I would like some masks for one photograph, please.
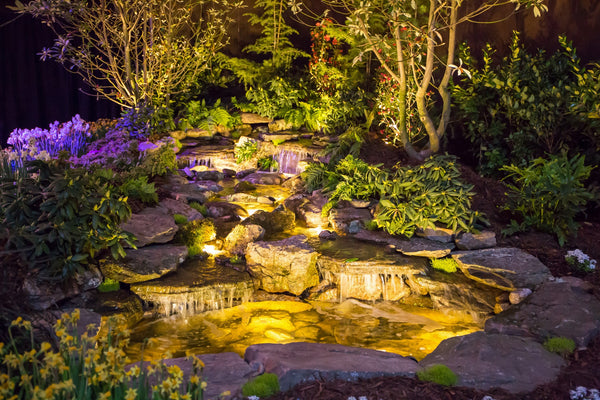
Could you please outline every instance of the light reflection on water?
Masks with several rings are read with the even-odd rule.
[[[208,312],[185,318],[175,316],[157,319],[145,319],[134,328],[127,354],[132,361],[139,360],[142,344],[145,338],[154,337],[158,344],[143,351],[145,360],[164,358],[168,351],[173,358],[190,354],[217,353],[231,351],[242,355],[249,345],[260,343],[286,343],[298,341],[332,343],[383,350],[421,359],[432,351],[443,340],[449,337],[467,334],[482,328],[471,320],[429,309],[386,302],[371,304],[362,303],[355,300],[347,300],[341,303],[319,302],[308,303],[288,301],[269,301],[248,303],[228,309]]]

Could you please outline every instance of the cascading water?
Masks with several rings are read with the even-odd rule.
[[[279,168],[278,172],[288,174],[296,175],[302,172],[299,168],[299,162],[306,158],[309,154],[305,151],[296,149],[281,149],[279,153],[274,157],[278,164]]]

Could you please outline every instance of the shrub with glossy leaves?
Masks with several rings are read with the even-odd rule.
[[[0,166],[0,222],[9,235],[5,245],[6,249],[18,251],[22,259],[26,261],[30,269],[40,270],[41,276],[67,278],[93,259],[98,252],[104,249],[110,249],[114,258],[125,256],[121,242],[132,244],[132,236],[119,228],[120,224],[128,219],[131,214],[126,198],[119,195],[103,174],[93,174],[81,169],[71,169],[61,160],[46,162],[40,160],[25,162],[23,166],[15,169],[5,160]]]
[[[506,180],[509,188],[507,209],[511,211],[519,217],[519,222],[512,220],[510,225],[504,232],[509,234],[534,228],[555,234],[561,246],[565,243],[566,239],[577,232],[578,224],[575,219],[578,213],[584,211],[587,202],[594,199],[595,195],[587,189],[584,184],[593,167],[585,165],[585,160],[583,156],[576,156],[569,159],[565,154],[558,156],[552,156],[548,159],[538,158],[523,168],[513,165],[505,166],[501,169],[508,173]]]

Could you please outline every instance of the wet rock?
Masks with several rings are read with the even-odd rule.
[[[242,207],[238,205],[226,202],[217,201],[213,202],[208,202],[204,204],[207,208],[208,216],[212,218],[221,218],[227,216],[232,216],[247,217],[248,215],[247,211]]]
[[[260,288],[269,292],[289,292],[299,296],[307,289],[318,284],[319,280],[316,264],[318,253],[307,243],[305,235],[298,235],[283,240],[270,242],[258,242],[248,244],[246,251],[246,260],[248,269]]]
[[[215,170],[207,170],[205,171],[198,171],[196,172],[196,176],[197,180],[201,181],[205,180],[209,181],[218,182],[224,179],[224,176],[223,172]]]
[[[290,122],[288,122],[283,119],[279,119],[273,121],[268,124],[268,127],[270,132],[276,132],[290,130],[293,128],[293,124]]]
[[[271,129],[271,125],[275,126],[275,124],[278,124],[278,121],[275,121],[271,124],[269,124],[269,128],[271,132],[267,133],[264,133],[260,135],[261,140],[265,141],[276,142],[282,143],[287,141],[298,140],[299,134],[296,132],[287,131],[287,129],[279,129],[276,131]],[[278,129],[281,126],[277,126]],[[275,131],[277,133],[271,133]]]
[[[91,304],[92,308],[102,315],[102,323],[104,326],[108,317],[114,317],[121,323],[128,327],[132,327],[143,318],[144,312],[143,306],[139,297],[131,293],[127,290],[117,290],[119,291],[104,293],[98,293]]]
[[[203,192],[207,198],[213,197],[211,196],[213,195],[211,194],[220,192],[223,188],[222,186],[211,180],[199,180],[194,183],[194,184],[198,189],[199,190]]]
[[[457,261],[457,265],[465,275],[472,279],[487,285],[511,291],[515,288],[523,288],[527,287],[532,289],[544,282],[551,276],[549,269],[535,257],[517,248],[495,248],[470,251],[453,252],[452,257]]]
[[[294,213],[288,210],[275,210],[271,212],[267,212],[262,210],[259,210],[244,220],[242,224],[246,225],[253,224],[262,226],[265,230],[265,237],[267,238],[278,233],[292,230],[295,226],[295,217]]]
[[[417,236],[425,238],[434,241],[445,243],[449,243],[453,241],[455,232],[450,229],[436,226],[435,228],[417,229],[415,233]]]
[[[600,300],[581,286],[581,280],[574,278],[565,280],[561,279],[553,282],[545,282],[522,302],[506,311],[486,321],[485,328],[486,332],[535,337],[539,340],[543,340],[549,337],[562,336],[573,339],[578,346],[586,346],[590,340],[600,334]]]
[[[201,380],[208,382],[204,394],[204,398],[211,399],[233,400],[241,398],[241,387],[252,377],[255,372],[250,365],[243,360],[238,354],[230,352],[215,354],[200,354],[196,356],[204,363],[204,367],[200,374]],[[183,381],[186,383],[193,374],[193,361],[184,356],[180,358],[168,359],[161,360],[163,364],[168,367],[173,366],[178,366],[183,373]],[[156,376],[152,375],[149,379],[149,385],[155,385],[159,383]],[[124,369],[128,370],[135,365],[139,366],[139,363],[127,365]],[[151,362],[142,362],[142,368],[147,368]],[[228,391],[229,395],[222,396],[221,394]]]
[[[476,332],[468,335],[456,337],[444,340],[435,350],[421,361],[420,365],[425,368],[435,364],[443,364],[449,367],[458,377],[458,385],[472,387],[481,390],[488,390],[492,388],[500,388],[513,393],[529,392],[539,385],[554,381],[565,363],[562,357],[546,351],[540,343],[530,338]]]
[[[266,230],[259,225],[249,224],[247,225],[237,225],[226,237],[223,247],[224,250],[232,254],[236,254],[240,255],[245,254],[247,245],[253,242],[258,241],[263,239]]]
[[[223,168],[222,171],[225,177],[231,178],[235,177],[236,173],[237,172],[233,169],[227,168]]]
[[[315,191],[312,195],[308,196],[303,194],[298,194],[291,196],[284,201],[284,206],[288,209],[294,212],[297,218],[305,223],[308,228],[327,226],[329,223],[328,218],[322,215],[322,208],[327,202],[327,198],[319,191]]]
[[[281,388],[284,391],[289,389],[302,382],[317,380],[333,380],[337,379],[350,380],[364,379],[381,376],[413,376],[420,368],[413,359],[395,354],[368,349],[355,348],[336,344],[304,343],[290,343],[288,344],[258,344],[248,347],[245,353],[245,360],[249,363],[260,363],[266,372],[278,375]]]
[[[241,180],[246,177],[256,172],[258,170],[255,168],[249,168],[251,169],[247,169],[237,172],[235,177],[237,178],[235,179]]]
[[[197,184],[191,184],[186,182],[186,184],[169,186],[165,188],[169,193],[170,197],[177,200],[181,200],[189,203],[193,201],[203,204],[202,203],[206,202],[208,197],[206,193],[207,189],[199,187]]]
[[[426,275],[413,275],[411,279],[407,281],[414,293],[424,295],[429,295],[433,303],[434,308],[447,311],[469,315],[476,321],[484,321],[494,310],[496,303],[496,297],[500,291],[472,281],[466,278],[460,273],[453,273],[451,274],[439,271],[431,271]]]
[[[318,235],[319,239],[326,240],[336,240],[338,237],[337,233],[333,231],[326,230],[322,230]]]
[[[290,177],[281,184],[283,188],[289,189],[291,193],[301,193],[305,191],[305,183],[302,179],[300,175]],[[300,162],[298,168],[301,169]],[[304,169],[307,167],[303,167]]]
[[[272,185],[280,185],[283,180],[282,176],[278,173],[274,172],[275,173],[267,172],[254,172],[244,177],[240,179],[242,179],[253,184]]]
[[[133,214],[129,220],[121,225],[122,230],[132,233],[137,238],[134,242],[138,248],[146,246],[155,243],[166,243],[171,241],[174,237],[178,229],[172,216],[165,213],[166,210],[156,207],[146,208],[140,213]]]
[[[349,234],[355,234],[362,230],[362,223],[357,220],[354,220],[349,223],[348,228],[347,230]]]
[[[454,246],[452,243],[443,243],[415,237],[409,239],[405,239],[394,236],[382,231],[371,231],[363,230],[354,235],[354,238],[362,241],[376,243],[385,244],[391,246],[397,251],[408,256],[415,256],[433,258],[441,258],[449,255]]]
[[[367,209],[359,209],[352,207],[345,207],[347,208],[332,209],[329,215],[329,222],[334,230],[339,233],[342,234],[348,233],[349,226],[353,221],[357,221],[362,224],[365,221],[370,221],[372,218],[370,211]]]
[[[474,250],[481,249],[492,248],[496,246],[496,234],[492,231],[483,231],[479,233],[474,233],[464,232],[459,234],[455,239],[455,243],[457,248],[461,250]]]
[[[267,124],[273,121],[273,119],[268,117],[264,117],[258,114],[246,112],[242,112],[240,115],[242,124]]]
[[[176,214],[184,215],[189,221],[199,219],[203,219],[204,217],[200,212],[190,206],[182,200],[177,200],[169,198],[164,198],[166,199],[161,200],[158,206],[165,214],[172,216]]]
[[[239,181],[234,187],[234,191],[235,193],[239,193],[250,192],[256,190],[256,186],[253,184],[247,181]]]
[[[132,249],[127,251],[127,256],[121,260],[105,259],[100,260],[100,267],[104,276],[127,284],[142,282],[158,278],[176,269],[178,265],[184,261],[188,254],[188,250],[186,246],[177,246],[167,244],[163,245],[155,245],[142,248],[136,250]]]
[[[195,128],[193,129],[186,130],[186,138],[193,138],[199,140],[208,140],[206,141],[213,139],[214,136],[216,132],[202,129]]]

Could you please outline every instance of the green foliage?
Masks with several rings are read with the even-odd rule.
[[[551,337],[546,340],[543,345],[545,349],[551,352],[556,353],[564,357],[568,356],[574,352],[576,345],[572,339],[564,337]]]
[[[153,363],[150,369],[141,364],[136,364],[126,371],[126,367],[130,362],[125,355],[125,349],[129,341],[129,331],[114,317],[109,318],[99,335],[95,335],[95,325],[88,326],[85,333],[79,334],[78,329],[80,314],[78,309],[71,314],[63,314],[54,327],[54,333],[59,340],[56,348],[46,341],[37,346],[34,342],[32,324],[19,317],[13,321],[8,329],[9,340],[5,346],[0,346],[0,375],[2,379],[0,387],[3,399],[71,399],[84,400],[101,399],[124,400],[166,400],[185,396],[191,400],[203,400],[203,383],[199,378],[204,364],[197,358],[192,356],[192,367],[191,376],[184,381],[181,369],[177,366],[167,366],[162,362]],[[29,336],[29,343],[23,344],[29,351],[19,350],[20,346],[15,338],[18,331]]]
[[[258,150],[258,143],[252,140],[247,140],[240,144],[236,145],[234,149],[234,153],[235,159],[237,164],[240,164],[251,159],[255,155]]]
[[[175,214],[173,215],[175,223],[178,225],[180,225],[184,224],[188,222],[188,218],[185,216],[181,214]]]
[[[132,172],[136,176],[147,176],[151,178],[158,176],[163,176],[177,170],[177,164],[176,155],[172,144],[164,143],[157,149],[147,152],[140,163]]]
[[[103,293],[117,291],[120,289],[120,282],[109,278],[105,278],[98,288],[98,291]]]
[[[189,203],[189,205],[190,207],[198,211],[204,216],[206,217],[208,215],[208,211],[206,206],[197,202],[193,201]]]
[[[396,170],[395,174],[378,186],[381,198],[379,211],[375,217],[380,227],[393,234],[400,234],[411,237],[417,228],[434,228],[436,224],[441,224],[455,231],[472,231],[479,221],[486,222],[479,212],[470,210],[471,200],[473,196],[472,185],[462,182],[455,158],[448,155],[437,155],[429,158],[421,165],[417,167],[401,167]]]
[[[335,164],[348,155],[352,155],[355,158],[359,156],[360,150],[367,137],[368,131],[368,126],[366,130],[364,126],[350,126],[338,137],[338,141],[333,143],[328,144],[323,154],[330,156],[330,163]]]
[[[269,157],[262,157],[257,160],[257,164],[259,169],[264,171],[268,171],[272,170],[277,171],[279,167],[278,163],[277,162],[272,156],[267,156]]]
[[[374,219],[380,227],[392,234],[399,234],[411,237],[417,228],[433,228],[437,222],[455,231],[472,231],[478,222],[486,222],[479,212],[470,210],[470,202],[473,195],[472,186],[462,182],[455,158],[448,155],[439,155],[430,157],[419,167],[400,167],[394,172],[384,170],[377,166],[370,165],[349,155],[333,167],[318,163],[312,164],[301,174],[309,191],[322,188],[329,194],[329,201],[322,211],[325,215],[340,200],[365,199],[380,199],[380,203]]]
[[[207,106],[205,101],[203,98],[202,101],[191,101],[186,106],[183,117],[179,120],[178,127],[181,129],[186,130],[192,128],[197,128],[207,130],[213,132],[217,126],[222,126],[231,129],[241,124],[241,119],[237,116],[232,116],[226,109],[221,106],[221,101],[219,98],[211,107]]]
[[[71,169],[59,160],[46,163],[39,160],[28,162],[14,171],[6,160],[0,166],[0,221],[8,233],[7,250],[13,249],[18,252],[32,270],[38,269],[42,277],[58,277],[62,279],[70,277],[90,261],[101,250],[110,249],[114,258],[126,256],[121,243],[125,242],[133,246],[131,234],[121,231],[119,226],[132,215],[126,198],[119,195],[103,174],[93,174],[81,169]]]
[[[417,377],[422,381],[433,382],[445,386],[454,386],[458,381],[456,374],[449,368],[442,364],[435,364],[417,372]]]
[[[149,204],[154,204],[158,202],[158,197],[154,183],[148,183],[148,176],[138,176],[140,177],[127,179],[119,188],[119,192],[124,196],[130,198],[139,200],[144,203]]]
[[[252,380],[245,383],[242,388],[242,394],[247,397],[252,396],[256,396],[261,398],[268,397],[280,391],[280,387],[277,374],[267,373],[263,374],[258,376]]]
[[[457,271],[457,264],[454,259],[450,257],[451,258],[434,258],[430,259],[430,261],[432,268],[449,273],[453,273]]]
[[[216,231],[213,222],[207,219],[200,220],[194,220],[180,226],[177,235],[177,240],[187,246],[191,250],[198,250],[198,254],[201,248],[205,243],[215,239],[216,237]]]
[[[521,168],[515,165],[505,166],[501,170],[508,173],[507,178],[509,191],[508,203],[506,207],[521,218],[521,223],[513,220],[504,233],[510,234],[534,228],[555,234],[561,246],[565,243],[567,237],[577,232],[578,225],[575,221],[576,215],[584,210],[587,202],[595,198],[594,194],[585,188],[584,183],[593,168],[585,165],[583,156],[577,156],[569,158],[565,154],[558,156],[551,156],[547,159],[538,158],[532,161],[527,167]]]
[[[520,41],[519,34],[515,31],[510,48],[510,54],[494,66],[494,49],[488,44],[483,51],[483,65],[477,69],[467,46],[463,48],[461,57],[470,67],[473,78],[452,87],[453,103],[457,117],[458,129],[464,127],[463,133],[472,144],[472,151],[477,158],[481,173],[494,176],[502,165],[512,164],[522,166],[546,153],[555,154],[567,149],[570,154],[594,154],[600,148],[599,117],[600,70],[597,65],[582,67],[571,42],[559,35],[560,50],[549,56],[542,50],[534,54],[528,53]]]

